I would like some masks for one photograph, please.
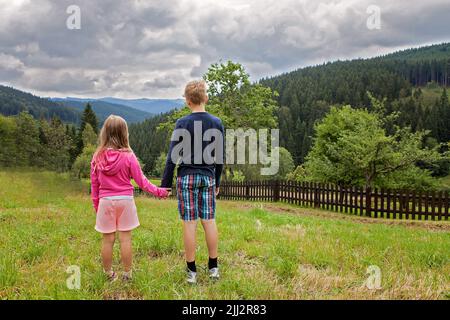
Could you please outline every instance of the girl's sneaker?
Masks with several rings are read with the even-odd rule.
[[[219,274],[219,268],[216,267],[216,268],[209,269],[209,276],[211,280],[219,280],[220,275]]]
[[[132,279],[132,271],[128,271],[130,272],[123,272],[122,276],[122,280],[125,281],[131,281]]]
[[[186,281],[190,284],[196,284],[197,280],[196,281],[197,275],[197,273],[192,271],[188,269],[186,270],[187,274]]]
[[[104,271],[105,274],[107,278],[110,282],[113,282],[117,280],[117,274],[112,270],[110,271]]]

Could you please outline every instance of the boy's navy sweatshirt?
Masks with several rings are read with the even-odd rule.
[[[220,119],[206,112],[194,112],[178,120],[176,123],[174,134],[177,129],[185,129],[190,133],[191,139],[191,154],[183,154],[182,156],[183,160],[179,164],[177,172],[177,176],[180,177],[191,174],[202,174],[214,178],[217,187],[219,186],[223,167],[223,162],[209,164],[205,163],[205,159],[201,158],[201,163],[195,164],[194,157],[194,140],[200,138],[194,136],[194,123],[197,122],[197,126],[201,121],[202,133],[200,140],[202,143],[202,154],[206,147],[211,144],[211,141],[203,141],[203,134],[209,129],[216,129],[220,131],[224,140],[225,139],[223,123]],[[172,151],[177,144],[181,143],[182,139],[174,141],[173,137],[170,145],[165,168],[161,184],[161,187],[170,188],[172,187],[173,176],[176,165],[171,158]],[[185,162],[186,159],[190,159],[190,164]],[[224,143],[222,146],[222,150],[224,153]],[[220,158],[225,159],[224,155]],[[216,159],[218,156],[216,153]]]

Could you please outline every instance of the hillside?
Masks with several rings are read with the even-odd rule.
[[[262,79],[260,83],[270,87],[279,93],[278,101],[281,107],[278,114],[280,127],[281,143],[292,153],[296,163],[302,163],[311,146],[314,129],[314,123],[322,118],[328,111],[331,105],[340,105],[349,104],[355,107],[370,107],[370,101],[366,93],[370,90],[378,99],[387,98],[387,106],[389,110],[395,110],[394,101],[407,97],[411,97],[415,86],[424,86],[433,81],[439,86],[448,86],[450,82],[450,43],[443,44],[402,51],[379,57],[368,59],[359,59],[348,61],[338,61],[300,69],[274,77]],[[433,124],[435,120],[444,118],[444,130],[450,131],[450,119],[447,114],[432,114],[435,101],[428,100],[416,102],[424,112],[423,118],[418,121],[423,124],[422,128],[432,130],[431,135],[440,141]],[[413,118],[412,110],[403,110],[405,118]],[[442,97],[442,88],[437,87],[439,97]]]
[[[135,152],[139,157],[140,160],[145,164],[144,171],[150,174],[154,175],[161,174],[154,171],[157,158],[159,157],[162,152],[166,153],[167,152],[169,137],[169,133],[164,130],[158,130],[159,123],[166,121],[169,112],[165,114],[157,115],[142,122],[133,124],[129,126],[129,134],[130,144]]]
[[[54,116],[59,117],[63,122],[70,123],[79,123],[82,112],[87,102],[90,102],[101,123],[111,114],[120,115],[130,123],[136,123],[141,122],[155,115],[168,112],[184,105],[184,100],[180,99],[136,99],[132,100],[113,98],[91,99],[69,98],[43,98],[16,89],[11,87],[0,85],[0,114],[7,116],[16,115],[23,111],[27,111],[37,119],[42,118],[50,119]]]
[[[174,109],[178,109],[184,105],[184,99],[145,99],[147,98],[139,99],[121,99],[108,97],[106,98],[101,98],[100,100],[108,102],[127,106],[143,111],[155,114],[165,113],[170,111]]]
[[[450,51],[450,43],[444,43],[427,46],[423,46],[416,48],[412,48],[392,53],[379,57],[380,59],[405,60],[413,61],[430,60],[434,60],[449,59]]]
[[[225,201],[218,200],[220,240],[220,261],[223,270],[219,282],[211,284],[203,267],[208,258],[203,232],[199,233],[198,261],[202,266],[197,287],[185,284],[182,233],[175,200],[162,200],[141,196],[135,197],[141,226],[133,232],[134,262],[133,282],[124,284],[121,280],[111,283],[103,276],[99,255],[100,237],[94,229],[95,219],[87,184],[53,172],[0,171],[0,184],[9,186],[0,190],[0,299],[234,299],[238,300],[259,299],[449,299],[448,284],[450,269],[448,254],[450,248],[449,225],[444,222],[411,222],[399,221],[386,223],[324,211],[275,204]],[[68,266],[78,265],[82,272],[80,290],[69,290],[66,285]],[[367,289],[368,271],[371,266],[381,268],[381,289]],[[114,267],[119,266],[118,250],[115,250]]]
[[[153,116],[153,114],[136,109],[123,105],[105,102],[104,101],[96,100],[91,101],[62,99],[55,98],[51,100],[63,106],[71,108],[81,113],[89,101],[101,124],[109,115],[113,114],[118,115],[124,118],[127,122],[131,123],[135,123],[144,121],[144,120]]]
[[[75,123],[79,122],[81,115],[79,111],[74,108],[63,106],[47,99],[38,97],[28,93],[9,87],[0,85],[0,113],[7,116],[12,115],[16,115],[23,111],[27,111],[37,119],[42,118],[50,119],[54,116],[58,116],[62,121],[66,122]]]

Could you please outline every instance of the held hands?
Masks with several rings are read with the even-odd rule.
[[[159,188],[159,197],[163,199],[165,199],[171,196],[172,194],[172,188]],[[215,196],[218,196],[220,191],[220,187],[217,187],[215,191]]]
[[[172,189],[170,188],[159,188],[159,197],[163,199],[165,199],[169,197],[172,193],[171,194]]]

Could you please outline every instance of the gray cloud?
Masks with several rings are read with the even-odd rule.
[[[366,0],[326,1],[318,2],[303,0],[222,0],[170,0],[132,0],[128,1],[108,0],[97,1],[81,0],[0,0],[0,81],[42,95],[57,95],[141,97],[179,97],[185,82],[204,73],[210,64],[219,60],[233,59],[244,64],[254,79],[291,70],[298,67],[337,59],[373,56],[402,48],[449,40],[450,4],[447,0],[412,1]],[[66,29],[66,8],[74,3],[81,8],[81,30]],[[380,6],[382,23],[380,30],[369,30],[366,26],[368,5]]]

